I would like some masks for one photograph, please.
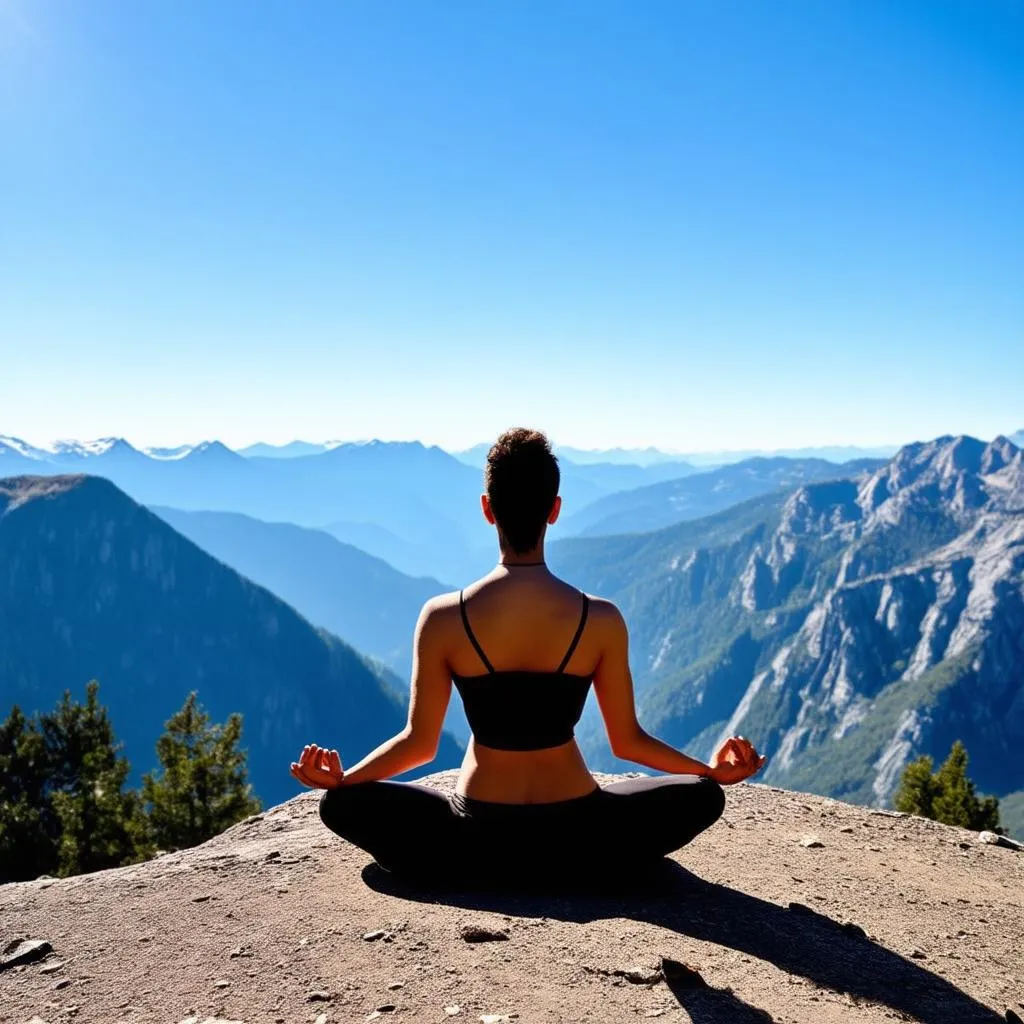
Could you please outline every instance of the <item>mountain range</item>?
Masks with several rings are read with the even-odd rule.
[[[8,478],[0,481],[0,673],[4,712],[15,702],[28,711],[51,707],[65,688],[80,696],[88,679],[98,679],[116,731],[137,774],[155,765],[155,742],[165,723],[193,688],[216,721],[236,711],[243,713],[251,779],[262,800],[274,802],[296,792],[286,764],[311,740],[340,747],[349,764],[405,725],[407,700],[404,687],[392,674],[325,630],[316,628],[281,599],[220,562],[102,478],[80,476]],[[445,733],[438,752],[439,761],[454,766],[462,754],[458,743]]]
[[[548,553],[552,568],[588,590],[616,600],[628,619],[640,717],[653,732],[701,757],[729,732],[748,734],[769,754],[766,781],[870,804],[889,802],[904,764],[922,752],[941,760],[955,738],[966,742],[979,788],[1000,796],[1006,817],[1024,825],[1024,771],[1013,754],[1024,739],[1024,454],[1009,437],[986,442],[961,435],[903,447],[890,460],[857,460],[841,466],[816,459],[757,459],[631,487],[638,474],[679,473],[679,463],[563,465],[566,491],[598,497],[557,524]],[[324,718],[313,692],[329,691],[326,718],[343,723],[341,740],[350,759],[394,729],[404,716],[405,686],[383,663],[407,675],[414,616],[424,599],[493,565],[493,534],[478,514],[479,472],[435,447],[373,442],[283,458],[244,457],[217,443],[143,452],[117,439],[36,449],[8,438],[0,443],[0,476],[30,466],[41,476],[0,481],[0,680],[5,698],[35,710],[96,675],[134,763],[145,770],[162,723],[194,686],[217,717],[241,709],[260,732],[247,734],[261,796],[276,799],[290,783],[269,768]],[[615,769],[591,701],[578,735],[593,767]],[[419,563],[443,563],[449,572],[398,571]],[[454,764],[459,743],[447,736],[442,757]],[[451,733],[464,736],[465,720],[453,711]],[[367,553],[399,551],[389,566]],[[140,496],[158,506],[161,519],[140,506]],[[131,498],[100,477],[125,483]],[[602,494],[617,479],[627,489]]]
[[[0,440],[0,475],[86,473],[107,478],[141,504],[188,510],[238,512],[267,521],[282,521],[310,527],[329,527],[343,540],[348,539],[342,525],[372,533],[377,545],[366,549],[410,575],[457,579],[488,567],[493,534],[479,513],[480,474],[438,448],[409,443],[372,442],[341,445],[319,454],[289,458],[244,457],[218,442],[167,450],[157,455],[138,450],[122,439],[108,439],[83,445],[65,445],[48,452],[9,438]]]
[[[84,472],[110,479],[141,504],[193,511],[237,512],[265,521],[287,522],[326,530],[339,539],[383,559],[407,575],[462,580],[484,573],[495,561],[494,533],[480,513],[481,472],[437,448],[414,442],[380,442],[339,443],[310,454],[291,453],[288,457],[243,456],[218,442],[141,451],[122,439],[108,438],[90,442],[61,442],[49,449],[36,448],[17,439],[0,437],[0,475]],[[562,494],[568,508],[579,508],[610,493],[691,473],[694,468],[682,463],[663,463],[645,467],[625,464],[563,465]]]
[[[550,560],[559,573],[618,602],[629,621],[640,716],[649,729],[703,757],[725,736],[737,732],[754,739],[769,757],[765,781],[879,806],[891,798],[903,767],[920,753],[942,759],[955,738],[965,741],[978,787],[1017,803],[1024,788],[1024,764],[1016,754],[1024,741],[1024,453],[1005,437],[988,444],[969,437],[948,437],[904,447],[891,461],[854,479],[815,482],[761,496],[709,517],[646,534],[564,540],[552,546]],[[614,765],[591,709],[580,732],[588,762],[600,767]]]
[[[755,496],[806,482],[856,476],[877,467],[882,460],[863,459],[839,465],[820,459],[753,458],[713,470],[613,493],[592,502],[566,518],[564,529],[568,535],[596,536],[623,533],[644,533],[683,521],[710,515]]]

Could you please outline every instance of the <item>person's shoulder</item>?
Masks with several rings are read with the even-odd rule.
[[[453,613],[457,616],[460,602],[460,591],[453,591],[436,595],[426,600],[422,606],[420,614],[420,622],[422,626],[428,623],[438,624],[451,617]]]
[[[603,630],[607,630],[610,634],[626,629],[625,619],[617,605],[612,601],[606,598],[588,594],[589,616]]]

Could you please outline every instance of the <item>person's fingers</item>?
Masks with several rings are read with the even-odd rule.
[[[740,747],[743,752],[744,760],[752,768],[756,766],[758,758],[757,752],[753,745],[746,739],[740,737]]]
[[[331,751],[330,756],[330,764],[333,771],[337,776],[341,777],[343,774],[343,769],[340,758],[339,752],[336,749]]]
[[[304,768],[300,768],[297,777],[306,785],[312,788],[322,788],[323,784],[317,772],[309,766]]]
[[[728,755],[729,759],[732,763],[741,762],[745,759],[745,755],[743,751],[742,747],[736,738],[731,738],[727,741]]]
[[[746,739],[742,736],[737,736],[736,739],[739,745],[739,749],[743,752],[743,759],[752,763],[757,761],[757,751],[754,750],[754,744],[748,739]]]

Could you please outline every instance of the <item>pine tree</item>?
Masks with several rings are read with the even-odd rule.
[[[260,810],[260,805],[247,781],[246,752],[238,747],[242,731],[242,716],[233,713],[224,725],[211,724],[209,716],[198,702],[196,693],[192,692],[181,709],[166,724],[166,731],[156,743],[161,772],[145,775],[143,783],[143,798],[148,808],[150,827],[155,844],[162,849],[179,849],[196,845],[221,832],[232,824]]]
[[[931,757],[925,755],[907,765],[903,773],[899,788],[894,799],[895,810],[928,818],[934,818],[934,803],[936,792],[936,783],[933,773],[933,762]]]
[[[127,759],[121,756],[106,710],[98,701],[98,682],[88,683],[85,705],[73,702],[68,690],[55,710],[41,717],[41,729],[49,759],[48,785],[54,813],[59,823],[58,874],[69,875],[122,865],[141,859],[147,852],[146,826],[138,794],[124,788],[130,769]]]
[[[56,870],[59,825],[46,792],[49,766],[46,748],[36,722],[28,720],[16,704],[7,719],[0,726],[0,883],[34,878]]]
[[[937,772],[933,772],[933,763],[930,757],[924,756],[909,764],[904,771],[894,802],[894,807],[898,810],[927,817],[945,823],[975,830],[987,830],[1000,832],[998,802],[995,797],[978,798],[974,784],[967,775],[968,755],[963,743],[956,740],[949,755]]]
[[[967,775],[968,755],[961,741],[956,740],[947,759],[936,774],[938,790],[934,803],[934,813],[936,820],[974,830],[995,830],[999,828],[998,802],[993,796],[981,800],[977,797],[974,784]]]

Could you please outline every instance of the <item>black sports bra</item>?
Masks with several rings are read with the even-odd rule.
[[[564,671],[581,637],[588,616],[589,598],[581,591],[582,609],[579,624],[571,643],[556,671],[495,670],[472,632],[467,615],[463,594],[460,590],[460,610],[466,633],[487,670],[487,675],[461,676],[452,672],[452,679],[462,698],[466,715],[474,736],[483,745],[494,749],[519,751],[538,750],[562,745],[573,738],[575,725],[580,720],[592,677],[569,674]]]

